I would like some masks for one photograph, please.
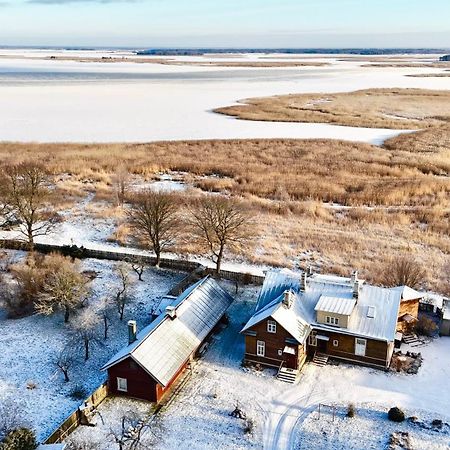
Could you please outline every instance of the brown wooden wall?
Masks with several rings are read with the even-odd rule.
[[[366,350],[366,356],[359,356],[355,355],[355,336],[336,332],[317,330],[317,334],[320,335],[329,337],[329,341],[323,341],[324,348],[320,350],[332,357],[340,358],[353,361],[377,366],[385,368],[389,364],[388,349],[388,343],[382,341],[367,339]],[[312,356],[316,350],[319,351],[317,347],[308,345],[308,353]],[[335,340],[339,341],[337,347],[333,346],[333,342]]]
[[[400,304],[398,319],[400,319],[403,315],[408,314],[417,319],[419,310],[419,299],[415,299],[411,300],[402,300]],[[399,320],[398,321],[396,330],[402,332],[411,332],[415,324],[413,323],[407,324],[409,323]]]
[[[153,402],[157,401],[157,382],[130,358],[128,358],[123,361],[108,369],[108,389],[110,394],[126,396],[146,400]],[[117,391],[117,377],[119,377],[127,379],[127,384],[128,392]]]
[[[267,320],[264,320],[250,329],[249,331],[256,333],[256,336],[246,335],[245,337],[246,349],[245,358],[247,361],[258,362],[262,364],[277,367],[279,367],[284,360],[284,356],[277,353],[280,349],[282,352],[285,346],[289,345],[296,349],[296,357],[301,358],[302,347],[299,348],[298,344],[290,344],[286,342],[286,339],[293,340],[293,337],[282,327],[277,323],[277,333],[269,333],[267,330]],[[265,342],[265,357],[260,357],[256,355],[257,345],[257,340]]]

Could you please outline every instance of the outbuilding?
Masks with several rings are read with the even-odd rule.
[[[212,278],[207,276],[190,287],[166,306],[165,310],[148,326],[136,334],[136,324],[133,320],[128,323],[129,331],[129,344],[106,363],[102,370],[108,370],[108,389],[110,394],[123,395],[158,403],[174,383],[182,375],[197,351],[212,332],[221,319],[234,299]]]

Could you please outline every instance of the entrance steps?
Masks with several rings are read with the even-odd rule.
[[[404,334],[403,336],[403,340],[405,343],[409,345],[418,343],[420,342],[418,339],[417,335],[413,334]]]
[[[312,363],[318,366],[322,367],[326,365],[328,361],[329,357],[328,355],[321,353],[315,353],[314,356]]]
[[[283,381],[288,383],[293,384],[295,383],[299,372],[298,370],[281,367],[278,372],[277,377],[280,381]]]

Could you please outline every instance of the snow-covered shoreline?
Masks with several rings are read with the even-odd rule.
[[[141,64],[128,62],[106,63],[32,59],[14,59],[14,55],[29,55],[28,51],[14,51],[10,58],[0,58],[0,141],[45,142],[139,142],[175,140],[270,138],[317,138],[340,139],[381,144],[385,139],[399,134],[400,130],[392,130],[344,127],[326,124],[315,124],[244,121],[213,113],[215,108],[231,105],[244,98],[308,92],[339,92],[381,87],[450,89],[450,80],[446,78],[417,78],[404,76],[440,70],[427,68],[390,68],[360,67],[363,63],[356,60],[342,61],[340,56],[322,58],[331,64],[323,67],[247,68],[182,65]],[[233,59],[255,61],[256,55],[242,55]],[[212,62],[213,57],[185,58],[185,62],[201,59]],[[103,55],[95,52],[91,57]]]

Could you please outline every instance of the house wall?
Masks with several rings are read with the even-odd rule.
[[[441,335],[450,336],[450,320],[442,320],[440,327],[440,333]]]
[[[370,339],[366,339],[366,356],[361,356],[355,355],[355,336],[336,332],[317,330],[317,334],[320,335],[329,337],[329,341],[325,341],[323,352],[333,357],[361,363],[379,367],[386,368],[389,364],[392,353],[391,351],[392,345],[391,346],[386,342]],[[308,344],[308,353],[312,356],[317,349],[317,347]],[[333,342],[338,340],[338,345],[334,347]]]
[[[415,299],[411,300],[402,300],[400,304],[399,313],[397,318],[400,319],[403,315],[408,314],[412,316],[417,319],[419,310],[419,299]],[[410,332],[414,325],[415,324],[409,324],[405,322],[398,320],[396,330],[402,332]]]
[[[245,335],[245,346],[246,344],[245,360],[249,362],[256,362],[268,366],[279,367],[284,360],[283,351],[284,347],[288,345],[294,348],[296,353],[295,355],[299,364],[303,363],[306,356],[303,347],[293,343],[295,341],[291,335],[282,327],[277,323],[276,333],[269,333],[267,330],[267,324],[268,320],[264,320],[250,329],[250,333],[256,333],[256,336],[250,335]],[[257,356],[257,341],[265,341],[265,356],[263,357]],[[279,353],[281,350],[281,356]]]
[[[328,325],[326,321],[326,316],[334,317],[339,319],[339,324],[336,328],[348,328],[348,326],[349,316],[344,315],[340,314],[330,313],[321,311],[317,311],[317,321],[318,323],[322,323]]]
[[[124,360],[108,369],[108,390],[110,394],[126,396],[146,400],[153,402],[157,402],[157,382],[130,358]],[[117,377],[123,378],[127,379],[127,384],[128,392],[117,391]]]

